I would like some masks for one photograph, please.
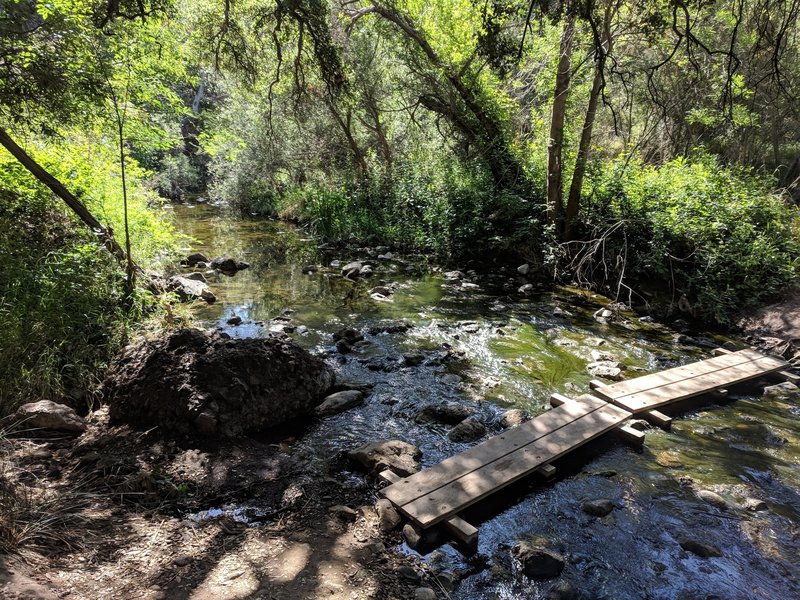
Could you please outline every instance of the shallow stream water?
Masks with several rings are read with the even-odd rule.
[[[214,305],[197,305],[193,317],[202,326],[222,329],[233,336],[258,336],[284,331],[308,350],[326,355],[340,380],[374,385],[365,406],[317,422],[295,443],[294,451],[321,473],[328,473],[330,458],[372,440],[395,438],[413,442],[423,451],[422,466],[429,466],[470,446],[449,441],[447,425],[419,424],[413,419],[420,408],[446,400],[468,405],[493,434],[501,431],[496,418],[508,408],[523,408],[533,416],[543,412],[553,391],[573,396],[589,391],[586,367],[594,351],[607,352],[626,365],[627,378],[708,357],[708,348],[675,344],[672,331],[623,311],[610,323],[599,323],[592,315],[609,300],[577,290],[561,289],[522,296],[516,290],[525,283],[513,264],[480,273],[465,271],[465,281],[449,281],[420,255],[379,260],[372,249],[326,249],[304,231],[279,222],[233,220],[207,204],[173,206],[178,229],[196,240],[190,247],[211,257],[227,253],[252,265],[234,276],[209,275],[209,284],[219,300]],[[590,598],[653,598],[800,599],[800,407],[798,401],[762,398],[760,385],[741,390],[733,390],[726,404],[697,403],[676,413],[672,431],[648,430],[644,450],[639,453],[610,438],[593,443],[557,465],[560,474],[549,483],[533,478],[466,512],[468,519],[481,529],[478,554],[467,558],[447,544],[422,557],[435,570],[462,574],[450,598],[546,598],[553,586],[566,581]],[[568,558],[560,579],[534,583],[514,575],[507,549],[521,539],[539,539]],[[354,283],[341,278],[331,261],[366,260],[376,268],[372,278]],[[331,334],[345,326],[364,332],[367,342],[346,355],[336,352]],[[676,538],[683,535],[715,545],[723,556],[703,559],[682,549]],[[600,519],[582,512],[581,501],[606,497],[616,504],[612,513]],[[699,490],[714,490],[728,502],[726,508],[715,507],[696,496]],[[370,329],[400,322],[413,325],[406,333],[369,333]],[[395,288],[388,301],[373,299],[367,291],[378,284]],[[745,497],[765,500],[768,510],[753,512],[742,507]],[[403,354],[421,351],[425,360],[418,366],[405,366]],[[352,486],[367,486],[360,473],[340,472]],[[234,314],[244,321],[236,327],[226,323]],[[311,265],[321,267],[315,273],[303,273]],[[398,551],[415,552],[402,544]]]

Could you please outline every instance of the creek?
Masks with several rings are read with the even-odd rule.
[[[209,275],[209,284],[219,300],[213,305],[197,304],[192,313],[199,326],[222,329],[232,336],[257,336],[284,331],[309,351],[326,355],[340,380],[373,385],[365,406],[314,422],[294,443],[293,452],[306,458],[311,473],[330,475],[332,458],[374,439],[404,439],[420,447],[425,468],[471,445],[449,441],[447,425],[415,422],[420,408],[447,400],[466,405],[489,427],[489,436],[500,431],[497,417],[509,408],[521,408],[533,416],[546,410],[551,392],[574,396],[589,391],[587,365],[599,351],[625,364],[627,378],[708,357],[709,348],[676,344],[673,330],[619,310],[611,323],[600,323],[592,315],[609,300],[583,291],[560,287],[525,296],[516,292],[525,281],[511,264],[475,273],[464,267],[468,284],[449,279],[423,256],[399,256],[379,261],[372,249],[326,248],[304,230],[276,221],[237,220],[208,205],[173,206],[177,228],[197,241],[190,247],[211,257],[226,254],[248,261],[252,267],[233,276]],[[648,430],[644,450],[639,453],[612,439],[598,441],[557,464],[559,474],[553,481],[527,480],[463,515],[481,529],[477,556],[465,557],[447,544],[422,557],[433,569],[464,573],[451,598],[545,598],[554,582],[531,582],[511,575],[507,549],[520,539],[541,539],[568,558],[562,577],[590,598],[659,598],[800,599],[800,408],[797,401],[762,398],[760,385],[732,391],[729,403],[699,405],[675,415],[672,431]],[[364,332],[367,341],[343,356],[334,348],[332,334],[345,326]],[[373,277],[351,283],[330,263],[366,260],[376,268]],[[702,558],[682,549],[675,538],[686,534],[720,548],[722,557]],[[616,507],[607,517],[595,518],[580,510],[584,499],[611,499]],[[713,490],[727,501],[722,510],[698,498],[698,490]],[[369,490],[362,474],[344,470],[335,475],[351,485]],[[388,301],[372,298],[368,290],[379,285],[393,289]],[[745,497],[765,500],[768,510],[753,511],[743,508]],[[377,329],[402,322],[412,325],[405,333],[379,333]],[[701,331],[690,335],[722,344],[727,340]],[[422,365],[406,365],[407,354],[422,354]],[[239,326],[227,324],[233,315],[243,319]],[[398,544],[398,552],[415,552],[403,544]],[[315,273],[303,272],[310,265],[321,266]]]

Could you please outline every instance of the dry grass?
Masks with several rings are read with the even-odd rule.
[[[85,537],[86,523],[80,512],[89,505],[92,496],[75,487],[53,486],[38,477],[34,471],[27,469],[20,464],[20,457],[24,455],[26,441],[16,438],[9,438],[0,430],[0,553],[15,553],[24,554],[29,551],[45,554],[66,550],[80,549]]]

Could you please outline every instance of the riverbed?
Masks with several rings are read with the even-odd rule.
[[[589,391],[587,367],[601,352],[624,364],[627,379],[707,357],[713,344],[738,344],[710,332],[674,330],[612,305],[613,316],[602,323],[594,316],[611,302],[607,298],[577,289],[536,287],[524,294],[518,289],[529,283],[512,264],[440,266],[426,256],[393,253],[392,249],[359,248],[356,244],[327,247],[303,229],[275,221],[235,219],[210,205],[177,205],[172,208],[178,229],[195,239],[190,248],[210,256],[228,254],[252,265],[233,276],[209,272],[209,285],[219,299],[213,305],[197,304],[192,311],[195,324],[237,336],[288,335],[303,347],[328,359],[341,381],[372,386],[365,405],[316,422],[292,440],[292,453],[305,459],[310,475],[334,476],[370,495],[370,484],[361,473],[333,460],[343,452],[374,440],[394,438],[412,442],[421,449],[423,468],[471,446],[448,439],[449,425],[416,422],[419,409],[448,400],[468,407],[493,435],[501,431],[497,418],[506,410],[519,407],[533,417],[546,410],[552,392],[573,396]],[[614,439],[603,439],[557,465],[559,474],[551,483],[532,478],[463,515],[481,530],[477,555],[466,557],[448,544],[420,556],[435,572],[456,572],[459,582],[449,594],[453,598],[545,598],[555,584],[566,582],[589,598],[800,598],[800,408],[796,399],[769,399],[757,385],[733,391],[726,404],[700,403],[676,415],[671,431],[648,429],[644,450],[639,453]],[[559,580],[536,582],[517,576],[508,548],[524,538],[538,540],[567,557]],[[715,545],[723,556],[703,558],[680,548],[677,538],[687,536]],[[374,275],[354,282],[340,277],[340,267],[355,259],[373,265]],[[366,338],[343,355],[335,346],[332,334],[343,328],[356,329]],[[593,517],[580,510],[583,500],[609,498],[616,508],[606,517]],[[714,491],[726,501],[721,508],[698,497],[700,490]],[[747,498],[764,500],[767,510],[749,510],[744,505]],[[416,552],[399,541],[391,550],[401,553]],[[243,507],[208,507],[223,514]],[[389,293],[370,293],[377,285]]]

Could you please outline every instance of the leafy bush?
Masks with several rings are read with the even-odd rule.
[[[124,341],[129,328],[149,305],[144,291],[132,299],[123,298],[123,272],[89,230],[75,219],[65,206],[9,156],[0,153],[0,341],[0,414],[11,411],[20,403],[44,398],[89,403],[110,357]],[[121,194],[112,151],[79,140],[65,147],[42,147],[32,153],[86,203],[93,213],[119,233],[123,232]],[[147,206],[154,198],[137,184],[140,173],[132,163],[129,204],[134,258],[146,267],[156,265],[174,249],[177,238],[169,224],[159,213]]]
[[[623,282],[633,287],[666,291],[676,300],[685,296],[695,316],[726,323],[742,309],[759,304],[784,291],[797,280],[800,264],[800,214],[780,193],[773,191],[774,183],[770,178],[740,167],[726,166],[713,156],[701,154],[691,159],[679,158],[656,168],[623,157],[591,172],[588,188],[589,203],[584,218],[588,226],[595,228],[595,234],[615,228],[605,241],[606,263],[601,270],[599,254],[592,264],[596,276]]]

